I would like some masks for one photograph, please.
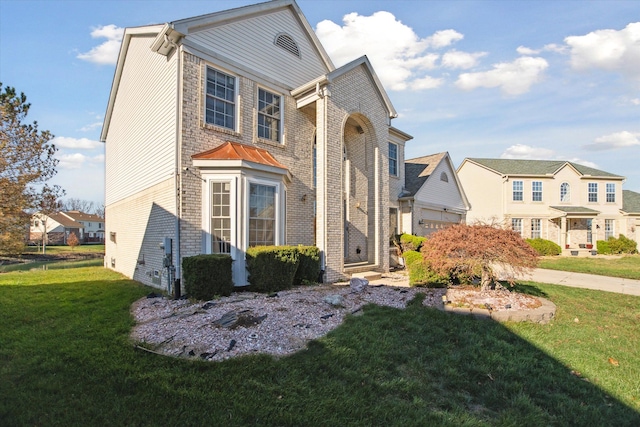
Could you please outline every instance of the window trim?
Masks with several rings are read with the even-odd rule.
[[[532,202],[542,202],[543,200],[543,182],[541,181],[532,181],[531,186],[531,192]],[[536,187],[539,183],[539,190],[536,190]]]
[[[238,76],[220,67],[208,64],[205,64],[204,69],[203,102],[202,106],[203,110],[203,122],[205,126],[208,126],[228,132],[232,132],[237,133],[239,128],[239,123],[240,117],[238,97],[239,95],[239,80]],[[207,90],[209,85],[208,74],[209,69],[234,79],[234,85],[233,102],[218,97],[214,95],[210,95]],[[211,122],[208,121],[208,116],[207,101],[210,97],[232,105],[233,109],[233,128]]]
[[[605,186],[605,199],[606,203],[616,203],[616,184],[614,183],[606,183]],[[614,191],[610,191],[611,188]]]
[[[533,218],[532,217],[530,226],[531,232],[531,237],[532,239],[537,238],[541,238],[542,234],[542,220],[538,218]],[[537,224],[537,227],[534,227],[534,224]]]
[[[588,203],[598,203],[598,183],[596,182],[588,182],[587,185],[588,196],[587,199]],[[591,191],[593,187],[595,191]],[[593,199],[592,201],[592,197],[593,195]]]
[[[256,113],[255,134],[257,140],[274,144],[283,144],[284,142],[283,134],[284,128],[284,95],[273,91],[262,86],[257,86],[256,95],[256,105],[255,103]],[[279,115],[277,119],[273,116],[260,111],[260,92],[262,91],[273,96],[277,96],[279,99],[278,103]],[[267,138],[260,136],[260,117],[262,116],[272,118],[278,121],[277,130],[277,139]]]
[[[512,201],[515,202],[523,202],[524,200],[524,181],[520,180],[513,180],[512,183]],[[516,184],[519,184],[520,188],[516,191]],[[516,194],[519,194],[520,198],[518,199],[516,198]]]
[[[388,144],[388,148],[389,154],[388,152],[389,162],[389,175],[396,177],[400,176],[399,175],[399,147],[396,143],[389,141]],[[395,155],[393,158],[391,155],[391,146],[395,146]],[[395,170],[396,171],[392,172],[392,159]]]

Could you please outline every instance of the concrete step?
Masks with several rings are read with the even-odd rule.
[[[373,271],[365,271],[363,272],[359,272],[351,274],[351,277],[362,278],[367,280],[370,281],[381,279],[382,275],[382,273]]]

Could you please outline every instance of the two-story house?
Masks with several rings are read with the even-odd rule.
[[[237,286],[248,284],[244,252],[253,245],[315,245],[321,249],[324,281],[331,282],[348,277],[356,266],[383,272],[389,269],[388,247],[391,200],[398,195],[390,193],[390,155],[398,171],[403,167],[403,153],[390,153],[390,140],[403,144],[411,137],[390,126],[397,113],[366,56],[336,69],[294,0],[278,0],[161,24],[125,29],[101,136],[106,145],[106,266],[144,283],[165,287],[160,242],[171,237],[171,259],[179,279],[182,258],[203,253],[227,253],[233,258],[233,280]]]
[[[69,218],[82,225],[81,234],[79,237],[82,243],[104,243],[105,231],[105,226],[104,228],[105,219],[95,214],[89,214],[75,210],[62,212],[61,214]]]
[[[456,171],[471,205],[467,217],[467,222],[503,222],[526,238],[542,238],[554,241],[564,248],[588,248],[597,241],[622,234],[634,239],[638,238],[638,215],[632,211],[638,207],[630,201],[627,214],[623,209],[623,188],[624,177],[568,161],[466,158]],[[630,199],[637,193],[629,192]]]
[[[33,244],[58,245],[65,245],[70,234],[75,234],[77,238],[81,241],[83,235],[84,229],[83,225],[63,213],[58,212],[47,215],[41,212],[36,212],[31,217],[29,232],[29,242]]]

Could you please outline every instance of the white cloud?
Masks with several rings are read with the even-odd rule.
[[[636,106],[640,105],[640,98],[635,98],[630,100],[631,104],[636,105]]]
[[[443,67],[454,69],[468,69],[473,67],[477,65],[478,59],[488,54],[485,52],[468,53],[455,50],[451,50],[444,54],[441,62]]]
[[[74,153],[72,154],[64,154],[56,156],[59,160],[58,169],[80,169],[83,165],[88,157],[80,153]]]
[[[72,149],[90,150],[103,147],[103,144],[98,141],[92,140],[86,138],[82,138],[60,137],[56,137],[51,141],[57,148]]]
[[[91,33],[91,38],[106,38],[106,41],[87,52],[78,54],[76,58],[103,65],[112,65],[116,64],[122,38],[124,33],[124,29],[112,24],[103,26],[94,29]]]
[[[596,138],[594,143],[583,146],[584,149],[594,151],[612,150],[636,146],[640,146],[640,132],[636,133],[626,131],[622,131]]]
[[[464,38],[464,35],[452,29],[438,31],[429,37],[425,40],[429,46],[436,49],[448,46]]]
[[[79,129],[79,130],[83,132],[87,132],[100,128],[103,124],[103,122],[101,120],[100,122],[96,122],[86,125]]]
[[[565,159],[562,160],[566,160],[571,162],[576,163],[589,167],[597,169],[601,168],[596,163],[582,159],[574,157],[571,158]]]
[[[544,58],[526,56],[518,58],[512,62],[508,63],[506,62],[495,64],[492,70],[484,72],[467,73],[460,74],[456,83],[458,87],[464,90],[471,90],[481,87],[491,88],[500,87],[503,93],[510,95],[519,95],[527,92],[533,84],[540,81],[544,72],[548,67],[548,63]]]
[[[640,79],[640,22],[629,23],[623,30],[606,29],[594,31],[582,36],[574,36],[566,37],[565,41],[571,51],[571,66],[579,71],[592,68],[598,68],[611,71],[619,71],[635,79]]]
[[[500,158],[505,159],[521,159],[544,160],[553,159],[557,157],[555,151],[550,149],[539,147],[534,147],[522,144],[517,144],[509,147],[501,154]]]
[[[328,20],[320,21],[316,27],[316,33],[329,55],[338,67],[365,54],[370,60],[378,76],[385,87],[392,90],[421,89],[436,87],[443,81],[425,75],[424,70],[436,69],[436,61],[440,58],[439,54],[427,51],[428,48],[437,48],[447,46],[463,38],[463,35],[453,30],[439,31],[430,37],[421,39],[411,28],[395,18],[393,14],[383,11],[379,11],[370,16],[363,16],[356,13],[351,13],[344,16],[342,26]]]
[[[527,56],[536,55],[538,54],[542,51],[533,49],[523,46],[519,46],[516,50],[519,54],[524,55],[529,55]]]

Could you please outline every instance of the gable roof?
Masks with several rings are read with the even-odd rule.
[[[199,29],[218,24],[225,24],[284,9],[291,9],[303,32],[315,50],[327,70],[333,71],[335,67],[295,0],[273,0],[265,2],[174,21],[162,24],[126,28],[123,37],[115,70],[100,140],[104,142],[107,136],[116,97],[130,43],[132,37],[143,35],[156,37],[150,47],[153,52],[168,56],[177,48],[179,44],[183,44],[189,33]]]
[[[420,189],[428,179],[436,168],[447,154],[446,152],[405,160],[405,189],[400,197],[413,197]]]
[[[640,214],[640,193],[635,192],[630,190],[623,190],[623,204],[622,211],[626,213]]]
[[[74,228],[83,229],[84,227],[83,225],[66,216],[61,213],[54,213],[50,215],[47,216],[50,218],[60,224],[65,228]]]
[[[320,94],[321,89],[328,85],[337,78],[361,66],[363,67],[371,80],[375,89],[388,112],[390,118],[395,118],[399,115],[393,106],[389,97],[366,55],[364,55],[338,68],[303,85],[291,91],[291,95],[298,100],[298,108],[315,101],[318,97],[325,96]]]
[[[93,214],[89,214],[76,210],[71,211],[61,212],[61,214],[66,216],[76,221],[85,221],[100,222],[104,222],[103,218],[97,215]]]
[[[524,175],[541,176],[554,175],[567,164],[584,177],[596,177],[618,179],[624,179],[624,177],[579,164],[574,162],[559,160],[540,160],[518,159],[502,159],[480,158],[467,158],[462,162],[470,161],[502,175]]]

